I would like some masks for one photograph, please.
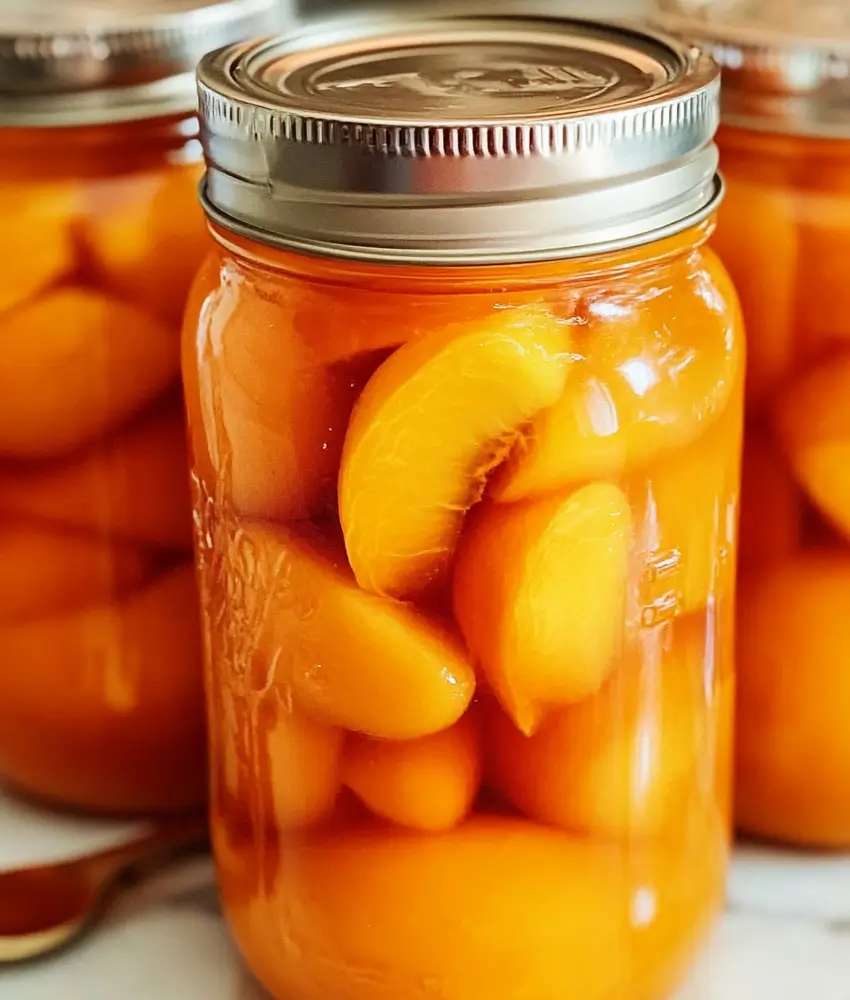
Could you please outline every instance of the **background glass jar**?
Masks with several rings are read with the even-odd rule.
[[[738,647],[737,820],[743,830],[772,839],[808,846],[850,847],[850,743],[848,739],[850,626],[850,417],[845,400],[850,392],[850,174],[850,18],[844,4],[802,2],[795,5],[703,5],[703,20],[671,19],[670,26],[707,43],[724,63],[724,126],[718,139],[728,190],[714,243],[740,291],[749,337],[746,441],[744,450]]]
[[[205,799],[204,729],[197,600],[191,557],[191,523],[183,408],[179,380],[179,328],[188,287],[203,255],[206,228],[196,195],[202,166],[191,71],[205,49],[274,24],[268,3],[154,5],[138,2],[114,12],[33,0],[0,13],[0,509],[0,779],[35,795],[78,807],[111,812],[166,811],[197,806]]]
[[[213,769],[212,832],[225,908],[247,962],[277,998],[404,999],[431,993],[447,1000],[663,997],[681,975],[721,902],[727,839],[734,556],[742,410],[743,348],[736,296],[721,265],[705,246],[715,202],[716,71],[709,62],[659,38],[587,24],[515,18],[346,22],[203,60],[200,76],[208,165],[205,193],[216,242],[193,287],[184,334],[184,372],[193,462]],[[687,132],[648,138],[636,160],[620,156],[660,102],[679,100]],[[504,125],[510,115],[537,114],[578,94],[584,117],[536,128]],[[575,141],[605,111],[622,124],[582,146]],[[637,103],[630,78],[647,63],[660,67]],[[407,129],[425,88],[434,126]],[[614,161],[621,173],[593,196],[587,181]],[[347,125],[346,115],[377,118],[390,107],[396,126]],[[592,244],[590,218],[612,238]]]

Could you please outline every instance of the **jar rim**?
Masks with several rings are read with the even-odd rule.
[[[707,50],[722,69],[722,122],[745,129],[818,138],[850,139],[850,10],[837,0],[766,2],[735,0],[654,0],[651,21],[660,28]]]

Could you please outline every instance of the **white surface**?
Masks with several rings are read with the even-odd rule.
[[[13,800],[0,792],[0,868],[23,867],[31,864],[57,861],[83,853],[107,848],[132,836],[134,832],[143,829],[143,825],[130,823],[102,821],[60,816],[46,809]]]
[[[169,878],[152,886],[80,946],[47,962],[0,971],[1,1000],[267,1000],[240,965],[217,909],[210,865],[203,859],[184,866]],[[793,911],[812,914],[811,890],[806,890],[801,858],[793,858],[794,870],[782,867],[783,856],[747,852],[737,873],[736,909],[725,916],[698,972],[679,1000],[850,1000],[850,922],[829,922],[834,913],[821,920],[771,916],[766,914]],[[0,796],[0,868],[64,858],[111,844],[134,832],[131,825],[64,819]],[[812,871],[816,882],[834,877],[835,867],[819,868],[817,861]],[[749,867],[750,875],[742,880],[739,873]]]
[[[811,922],[767,918],[734,913],[727,915],[719,926],[713,945],[705,956],[691,986],[683,992],[679,1000],[850,1000],[850,933]]]
[[[739,911],[775,917],[791,917],[830,923],[844,922],[850,928],[850,855],[831,853],[804,853],[751,845],[738,847],[729,878],[729,906]],[[846,996],[850,999],[850,975]]]

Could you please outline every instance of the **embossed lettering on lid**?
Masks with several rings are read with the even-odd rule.
[[[208,170],[206,189],[208,210],[224,224],[294,247],[342,256],[452,263],[549,258],[586,252],[588,247],[643,240],[706,209],[715,195],[716,154],[712,142],[718,118],[717,68],[693,49],[664,36],[586,21],[516,15],[411,19],[386,15],[383,19],[347,18],[309,27],[285,38],[226,49],[204,58],[198,73]]]
[[[281,27],[286,6],[283,0],[1,0],[0,5],[0,125],[58,125],[109,122],[191,111],[196,101],[194,70],[203,53],[232,41],[264,35]]]
[[[749,128],[850,139],[850,5],[844,0],[655,0],[655,19],[662,28],[708,49],[724,70],[723,120]]]

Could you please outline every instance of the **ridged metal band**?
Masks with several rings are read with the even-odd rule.
[[[611,148],[622,142],[637,143],[649,136],[654,143],[669,135],[676,142],[702,144],[710,141],[717,127],[719,81],[714,81],[699,92],[642,110],[605,114],[589,119],[494,125],[394,125],[351,122],[305,116],[236,102],[201,86],[199,92],[201,113],[209,133],[243,143],[256,143],[264,137],[304,145],[339,146],[394,156],[424,158],[465,156],[495,158],[545,156],[591,152],[602,147]]]
[[[204,58],[199,71],[201,122],[208,169],[203,195],[211,215],[225,226],[281,246],[336,257],[404,263],[456,265],[559,259],[646,241],[652,234],[682,228],[717,202],[717,153],[712,141],[719,119],[718,72],[711,62],[677,46],[650,96],[613,98],[578,78],[579,108],[563,106],[563,115],[517,114],[478,119],[434,111],[440,102],[411,101],[411,108],[430,106],[431,115],[390,113],[379,102],[368,116],[353,116],[348,98],[317,107],[313,85],[291,99],[263,77],[265,66],[277,64],[280,42],[270,41],[261,45],[232,47]],[[553,19],[457,19],[405,25],[398,51],[419,31],[437,39],[466,31],[500,45],[507,38],[561,39],[612,38],[622,48],[645,36],[630,29]],[[303,46],[290,39],[285,49],[306,61],[310,55],[308,31]],[[544,90],[558,68],[530,66],[529,72],[542,74]],[[354,23],[354,37],[371,39],[370,29]],[[385,47],[395,59],[396,41],[389,33]],[[414,74],[414,87],[435,85]],[[664,52],[665,42],[652,35],[650,42]],[[338,29],[333,29],[333,52],[340,45]],[[566,90],[570,91],[569,67],[563,70]],[[376,86],[385,95],[386,76]]]
[[[285,0],[186,0],[182,3],[162,0],[136,0],[122,5],[62,0],[7,0],[11,7],[0,7],[0,125],[26,127],[99,124],[189,112],[196,108],[195,66],[204,53],[236,40],[260,36],[282,28],[288,6]]]

